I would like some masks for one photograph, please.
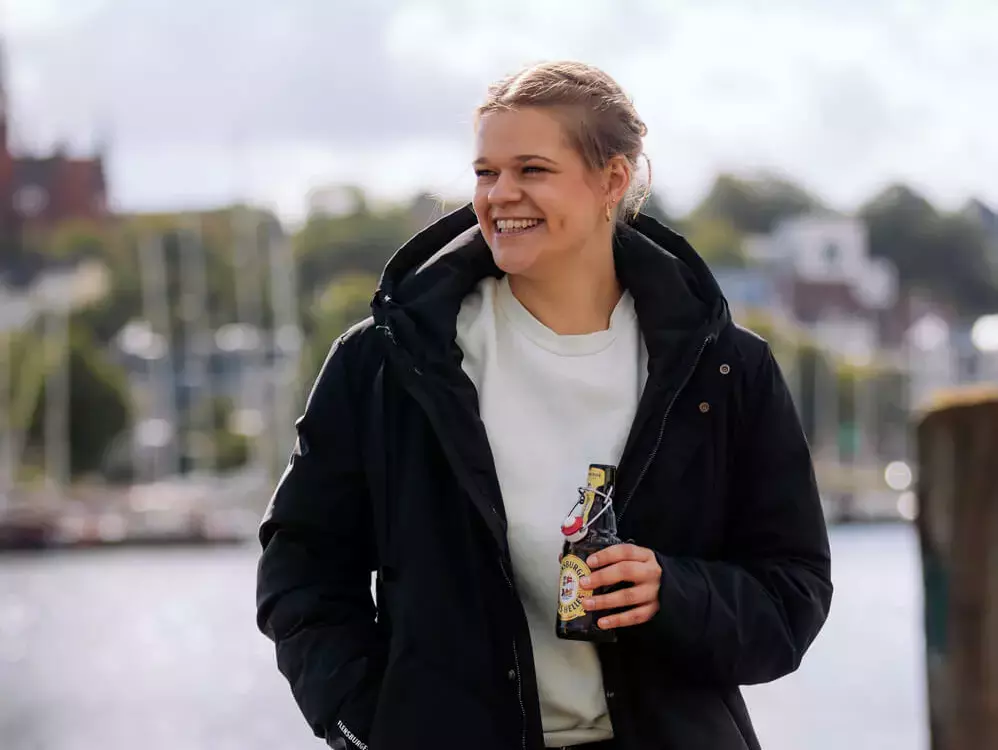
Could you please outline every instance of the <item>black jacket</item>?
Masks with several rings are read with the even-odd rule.
[[[258,572],[258,625],[276,644],[277,660],[311,729],[335,747],[381,750],[534,750],[544,746],[530,639],[510,562],[502,497],[473,386],[460,367],[461,352],[455,343],[456,317],[463,299],[486,274],[500,275],[467,206],[427,228],[399,250],[387,266],[372,305],[374,315],[335,342],[297,424],[298,442],[261,525],[262,554]],[[826,619],[832,594],[828,540],[808,448],[787,388],[766,342],[731,323],[726,302],[704,262],[682,238],[644,215],[619,227],[614,251],[619,280],[632,294],[649,354],[649,378],[618,469],[619,535],[657,551],[662,569],[660,612],[646,625],[620,629],[618,643],[599,647],[607,699],[618,744],[626,750],[740,750],[759,747],[738,686],[774,680],[795,670]],[[377,571],[376,604],[371,597],[371,571]]]

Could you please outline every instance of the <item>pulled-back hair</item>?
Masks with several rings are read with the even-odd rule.
[[[575,61],[561,61],[537,64],[496,82],[489,87],[486,98],[476,111],[476,123],[484,115],[494,112],[529,107],[549,108],[558,114],[570,143],[579,153],[588,167],[594,171],[602,169],[616,156],[625,156],[631,166],[632,176],[631,186],[621,205],[623,209],[636,215],[650,191],[651,165],[643,150],[643,139],[647,131],[632,102],[615,80],[598,68]],[[643,187],[637,179],[638,161],[642,155],[648,164],[648,179]]]

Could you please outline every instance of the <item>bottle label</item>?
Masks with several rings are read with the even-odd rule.
[[[587,499],[590,506],[594,497],[593,490],[605,488],[607,478],[605,469],[591,465],[588,471],[587,478],[587,483],[589,490],[587,493]]]
[[[591,597],[594,591],[582,588],[580,581],[582,577],[591,575],[591,570],[581,558],[570,554],[564,556],[561,562],[558,615],[560,619],[565,622],[580,618],[588,614],[584,607],[584,599]]]

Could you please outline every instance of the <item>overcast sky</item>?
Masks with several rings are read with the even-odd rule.
[[[60,139],[82,152],[99,138],[106,140],[113,203],[126,210],[208,205],[243,196],[269,203],[291,218],[303,213],[310,188],[353,181],[389,198],[425,187],[461,198],[471,189],[471,113],[491,80],[538,59],[576,58],[602,66],[623,83],[650,128],[646,146],[655,167],[656,186],[674,210],[685,210],[700,197],[718,171],[766,169],[786,172],[838,207],[849,209],[890,181],[907,180],[945,207],[956,207],[973,194],[998,205],[998,4],[992,0],[786,0],[411,0],[2,0],[7,88],[18,146],[43,151]]]

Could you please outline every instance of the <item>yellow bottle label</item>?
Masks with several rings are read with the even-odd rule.
[[[587,484],[588,488],[584,494],[585,498],[585,503],[583,511],[583,525],[589,524],[589,516],[593,507],[595,499],[595,494],[594,490],[604,487],[606,482],[606,474],[604,470],[594,467],[590,467],[587,477]]]
[[[560,620],[566,622],[582,617],[589,613],[584,608],[583,601],[593,595],[593,590],[581,588],[580,578],[590,576],[592,571],[580,558],[574,555],[565,555],[561,562],[558,615]]]

